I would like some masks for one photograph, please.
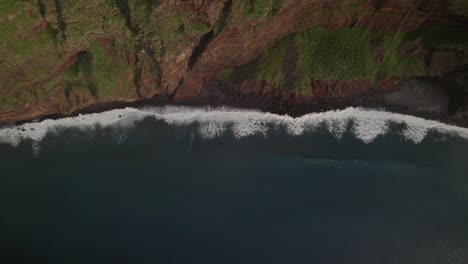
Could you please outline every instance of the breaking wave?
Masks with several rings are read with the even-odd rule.
[[[65,129],[74,128],[86,133],[91,133],[100,128],[111,128],[117,131],[134,126],[136,122],[149,118],[154,118],[175,126],[196,125],[199,135],[206,139],[211,139],[221,136],[227,131],[231,131],[236,138],[240,138],[253,135],[266,135],[271,129],[282,127],[292,136],[298,136],[318,128],[324,128],[337,139],[341,138],[345,132],[350,131],[357,139],[367,144],[372,142],[377,138],[388,133],[392,126],[397,128],[397,133],[407,140],[417,144],[423,141],[430,132],[434,132],[468,139],[468,129],[449,125],[438,122],[411,116],[361,108],[349,108],[341,110],[307,114],[303,116],[295,118],[285,115],[280,115],[251,110],[245,110],[225,107],[217,108],[200,108],[172,106],[139,109],[133,108],[118,109],[100,113],[80,115],[73,117],[22,124],[22,125],[0,128],[0,143],[17,146],[24,140],[32,140],[34,146],[38,146],[42,139],[49,133],[58,133]]]

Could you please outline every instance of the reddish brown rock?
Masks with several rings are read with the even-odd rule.
[[[9,95],[21,97],[25,90],[30,92],[31,101],[24,104],[19,104],[0,110],[0,123],[29,119],[51,114],[69,114],[83,108],[111,102],[132,102],[151,98],[155,96],[167,96],[174,103],[183,103],[213,93],[212,99],[221,94],[219,102],[243,101],[256,102],[284,109],[298,105],[321,105],[317,109],[358,104],[364,96],[383,94],[397,89],[402,73],[385,73],[383,80],[375,77],[328,80],[313,78],[298,90],[286,89],[259,77],[250,77],[234,81],[219,81],[217,75],[225,70],[240,68],[255,62],[260,56],[287,37],[314,27],[322,27],[332,30],[345,28],[351,30],[368,29],[378,35],[412,34],[414,39],[406,40],[395,47],[382,41],[369,43],[375,64],[382,64],[394,58],[388,49],[394,49],[400,58],[423,58],[426,72],[425,77],[446,78],[453,72],[462,71],[467,62],[466,44],[441,46],[439,28],[451,27],[456,32],[468,32],[468,22],[466,18],[454,15],[446,1],[392,0],[347,1],[331,0],[307,0],[285,1],[285,5],[273,14],[259,14],[246,14],[241,4],[256,4],[255,1],[228,0],[188,1],[163,1],[145,14],[142,9],[126,14],[125,8],[109,7],[108,1],[100,0],[93,4],[79,6],[72,12],[88,12],[83,21],[68,19],[58,7],[53,5],[53,1],[43,1],[48,7],[46,14],[40,14],[36,7],[26,9],[32,23],[21,37],[38,38],[47,31],[55,34],[57,55],[53,62],[43,63],[46,70],[39,75],[31,75],[32,70],[25,66],[28,59],[2,76]],[[99,96],[81,83],[79,88],[68,89],[65,84],[70,80],[62,77],[79,64],[80,54],[91,52],[97,44],[103,49],[105,58],[119,69],[112,81],[117,80],[112,94]],[[285,86],[292,87],[297,77],[297,64],[302,54],[292,47],[281,68],[285,78]],[[18,10],[0,19],[0,23],[11,23],[23,12]],[[105,24],[106,18],[120,15],[121,27]],[[57,89],[39,100],[41,90],[46,84]],[[33,62],[46,61],[51,54],[41,52]],[[93,13],[92,6],[105,9],[108,14]],[[76,23],[86,28],[96,25],[87,32],[79,32]],[[65,39],[72,34],[84,36],[75,40]],[[128,1],[130,8],[138,8],[132,1]],[[165,32],[164,23],[168,23],[169,32]],[[423,76],[413,75],[405,77],[418,78]],[[168,47],[164,41],[173,43]]]

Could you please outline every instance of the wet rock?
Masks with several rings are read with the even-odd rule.
[[[445,79],[450,81],[459,86],[459,89],[465,91],[463,92],[468,93],[468,65],[466,65],[462,70],[454,72],[448,75],[447,75]]]
[[[450,97],[440,86],[429,80],[408,80],[400,83],[396,91],[388,94],[383,97],[387,105],[402,107],[415,112],[430,112],[440,114],[448,114],[448,109],[450,101]]]

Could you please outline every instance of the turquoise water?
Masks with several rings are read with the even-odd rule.
[[[364,263],[468,263],[468,141],[463,137],[464,130],[410,118],[397,123],[398,116],[383,120],[381,114],[354,109],[310,117],[308,121],[248,112],[177,109],[166,110],[125,110],[88,117],[0,129],[0,209],[0,263]]]

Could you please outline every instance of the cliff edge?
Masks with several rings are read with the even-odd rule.
[[[353,106],[376,107],[421,116],[440,119],[468,127],[468,1],[462,0],[197,0],[190,1],[162,0],[2,0],[0,4],[0,123],[23,121],[56,114],[67,115],[104,105],[128,104],[159,98],[169,103],[192,104],[229,104],[238,106],[253,107],[275,112],[295,114]]]

